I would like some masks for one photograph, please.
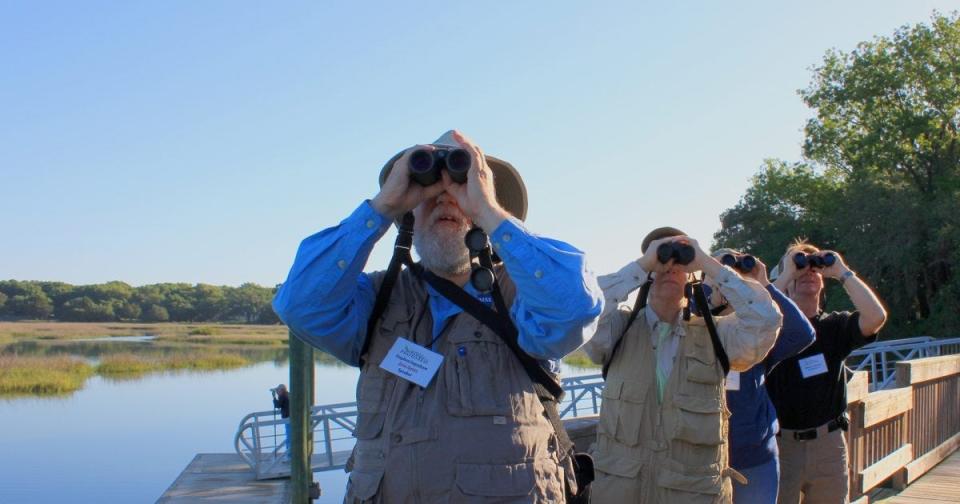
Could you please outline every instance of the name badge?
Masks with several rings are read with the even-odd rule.
[[[425,388],[437,372],[443,360],[442,355],[402,338],[398,338],[381,363],[381,368],[399,377]]]
[[[729,391],[740,391],[740,373],[732,370],[727,373],[725,384],[725,389]]]
[[[828,372],[828,368],[823,354],[822,353],[801,359],[798,362],[802,375],[804,379],[823,374]]]

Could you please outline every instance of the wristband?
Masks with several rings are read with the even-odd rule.
[[[841,285],[845,285],[846,281],[850,278],[855,276],[855,274],[850,270],[846,270],[839,278]]]

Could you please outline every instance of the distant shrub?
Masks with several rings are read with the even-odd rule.
[[[191,329],[187,334],[192,336],[197,335],[201,335],[210,336],[220,334],[220,330],[217,328],[204,326]]]

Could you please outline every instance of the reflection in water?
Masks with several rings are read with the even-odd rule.
[[[9,344],[0,349],[0,355],[39,356],[73,356],[82,357],[95,362],[108,355],[133,354],[144,357],[154,357],[158,358],[195,355],[198,351],[213,351],[238,355],[254,363],[270,361],[280,365],[288,360],[288,347],[283,345],[198,344],[163,341],[152,341],[134,340],[125,338],[121,341],[114,341],[119,338],[99,338],[91,340],[23,341]],[[326,353],[315,350],[315,362],[323,364],[348,367]]]
[[[286,346],[173,344],[169,342],[93,341],[66,341],[20,342],[2,348],[1,355],[75,355],[96,361],[107,355],[129,353],[138,355],[171,356],[213,350],[240,354],[256,364],[244,368],[222,371],[159,373],[122,381],[92,376],[81,390],[66,397],[0,398],[0,424],[6,428],[0,442],[0,466],[4,482],[0,487],[0,502],[151,502],[159,498],[197,453],[234,453],[233,437],[240,421],[247,413],[272,409],[272,397],[267,389],[289,381]],[[316,404],[354,402],[358,369],[341,364],[326,354],[316,352]],[[347,475],[340,470],[314,473],[323,490],[322,502],[341,502]],[[564,375],[593,374],[596,370],[565,367]],[[56,475],[51,478],[50,461],[56,461]]]
[[[289,381],[287,363],[284,358],[278,363],[268,360],[245,368],[227,371],[166,373],[151,375],[133,381],[113,381],[93,376],[83,389],[65,398],[32,398],[0,399],[0,423],[6,432],[0,439],[0,469],[4,482],[0,487],[0,502],[153,502],[161,495],[197,453],[234,453],[233,437],[240,421],[247,413],[272,409],[272,399],[267,389]],[[354,400],[357,369],[345,366],[316,365],[317,403],[347,402]],[[345,482],[343,471],[318,475],[326,497],[342,495]],[[56,474],[51,478],[50,461],[56,461]]]
[[[143,336],[115,336],[73,340],[73,341],[86,342],[149,342],[157,338],[155,336],[141,335]]]

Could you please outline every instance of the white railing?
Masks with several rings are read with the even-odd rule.
[[[241,421],[234,438],[234,449],[255,472],[258,479],[265,479],[289,476],[290,468],[286,456],[284,423],[288,420],[280,419],[276,409],[247,414]],[[311,410],[311,424],[314,440],[314,449],[311,464],[314,471],[321,471],[343,468],[354,442],[353,433],[356,426],[357,416],[356,402],[314,406]],[[600,374],[562,379],[565,395],[559,407],[563,418],[599,413],[603,381]]]
[[[865,370],[869,372],[870,384],[870,391],[891,388],[895,383],[895,362],[936,356],[956,354],[960,353],[960,338],[937,339],[929,336],[874,342],[852,352],[846,363],[849,368],[855,371]]]
[[[902,360],[960,353],[960,338],[936,339],[929,337],[919,337],[877,342],[853,351],[846,364],[854,370],[867,370],[870,374],[871,390],[886,388],[895,382],[895,363]],[[250,413],[241,420],[234,442],[236,451],[255,471],[258,479],[289,476],[289,463],[285,460],[284,431],[283,425],[287,420],[279,418],[277,410]],[[311,426],[313,431],[314,447],[311,464],[314,472],[343,468],[354,444],[353,434],[357,419],[356,402],[313,406],[311,410]],[[602,398],[603,381],[600,374],[563,378],[564,398],[560,405],[561,418],[567,418],[599,414]]]

